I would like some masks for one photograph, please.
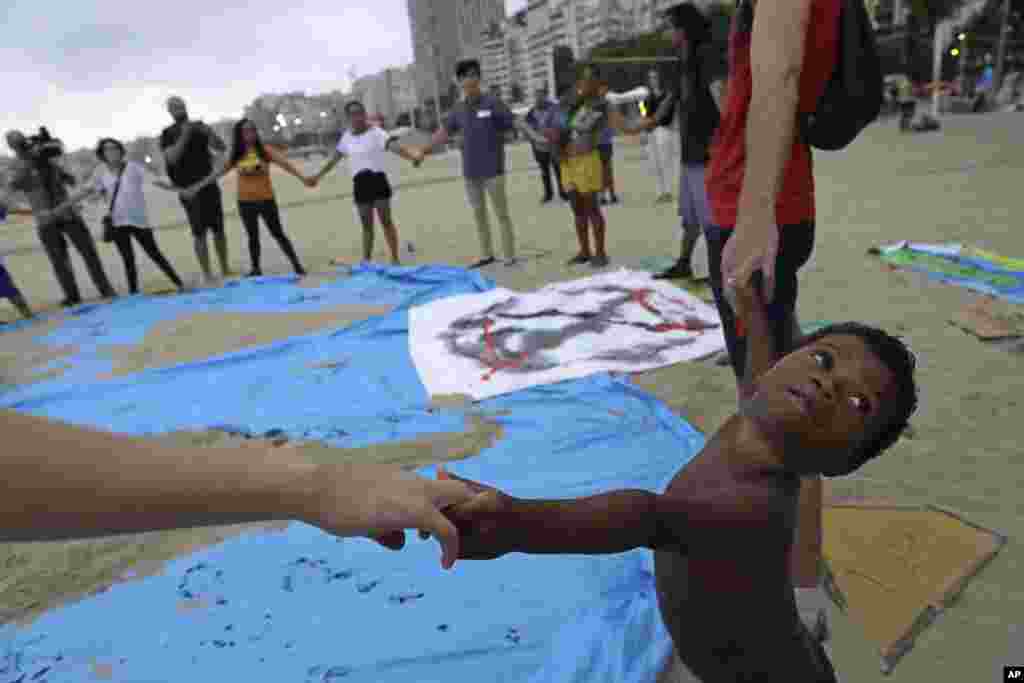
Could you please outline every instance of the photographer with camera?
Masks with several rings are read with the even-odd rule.
[[[19,131],[9,131],[6,136],[7,143],[16,156],[5,191],[0,197],[0,204],[8,205],[10,195],[17,192],[24,194],[36,219],[39,237],[54,270],[55,275],[65,295],[62,306],[73,306],[81,303],[82,299],[71,264],[68,243],[69,239],[83,259],[92,281],[103,298],[112,298],[117,296],[106,275],[93,238],[84,222],[72,205],[58,212],[51,211],[68,198],[68,186],[75,185],[75,179],[58,164],[57,160],[64,152],[60,141],[52,138],[44,127],[38,136],[27,137]]]

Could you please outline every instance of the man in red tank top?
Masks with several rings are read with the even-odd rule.
[[[746,335],[732,310],[730,289],[752,280],[764,289],[767,316],[776,351],[782,356],[792,348],[799,334],[795,313],[798,289],[797,272],[809,259],[813,249],[816,219],[812,153],[798,135],[797,112],[813,112],[835,67],[838,54],[839,17],[842,0],[741,0],[735,14],[729,40],[729,72],[727,98],[711,153],[706,183],[713,225],[706,230],[712,288],[723,325],[732,366],[740,383],[745,379]],[[805,622],[818,622],[823,639],[827,634],[821,590],[813,590],[820,585],[822,483],[817,476],[802,481],[796,537],[791,556],[791,570]]]

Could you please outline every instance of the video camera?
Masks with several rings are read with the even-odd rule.
[[[37,135],[30,136],[26,138],[27,153],[35,159],[46,159],[56,158],[64,154],[64,150],[63,143],[58,139],[52,137],[46,127],[40,127]]]
[[[40,169],[49,182],[59,181],[72,187],[76,185],[76,180],[73,175],[59,168],[55,168],[51,161],[60,157],[64,154],[64,144],[58,139],[53,137],[46,127],[40,126],[38,134],[26,137],[26,153],[33,161],[40,165]]]

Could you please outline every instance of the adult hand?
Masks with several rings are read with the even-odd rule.
[[[325,465],[317,467],[313,481],[314,488],[303,519],[329,532],[343,536],[360,535],[369,537],[389,549],[398,550],[405,545],[404,529],[419,529],[438,539],[443,549],[442,566],[447,569],[453,566],[460,553],[458,531],[440,510],[470,500],[475,494],[470,487],[458,481],[434,481],[392,465],[355,464],[347,466]]]
[[[187,188],[181,190],[179,194],[183,200],[188,201],[193,200],[198,193],[198,188]]]
[[[309,188],[313,188],[317,186],[319,180],[315,177],[303,177],[303,183]]]
[[[763,275],[764,293],[765,303],[773,301],[775,268],[778,254],[780,235],[775,220],[773,207],[771,211],[756,215],[750,219],[738,222],[723,251],[721,268],[723,281],[727,290],[741,283],[749,283],[755,272],[761,271]]]
[[[754,284],[754,280],[752,276],[749,280],[733,280],[726,279],[724,290],[729,301],[739,319],[745,321],[756,307],[764,307],[764,302],[758,290]]]
[[[512,497],[492,487],[445,472],[443,478],[464,485],[475,494],[471,499],[448,508],[443,511],[448,520],[458,529],[459,550],[458,559],[480,560],[495,559],[513,550],[513,543],[511,530],[508,524],[515,501]],[[425,538],[429,537],[428,533],[420,530],[420,537]]]

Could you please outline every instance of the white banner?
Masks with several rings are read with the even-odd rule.
[[[484,293],[454,296],[409,310],[409,340],[411,357],[430,395],[461,394],[479,400],[543,384],[548,384],[608,371],[631,373],[702,358],[725,348],[717,310],[696,297],[664,281],[653,280],[649,273],[622,270],[551,285],[527,294],[499,288]]]

